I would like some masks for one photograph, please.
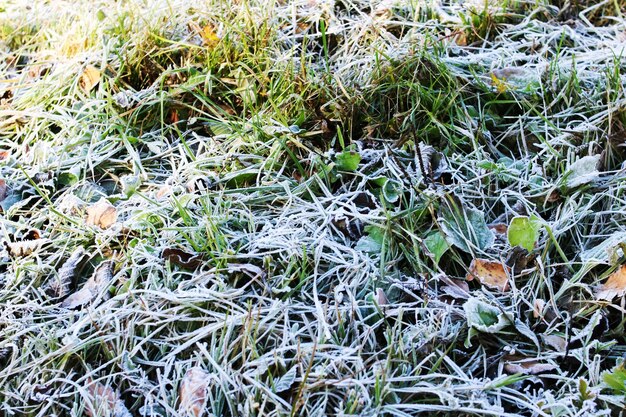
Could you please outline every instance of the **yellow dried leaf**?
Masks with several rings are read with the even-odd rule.
[[[496,74],[492,73],[491,75],[490,73],[492,84],[500,94],[504,93],[509,90],[509,88],[506,82],[506,79],[500,79]]]
[[[87,216],[86,223],[89,225],[94,225],[104,229],[109,227],[115,223],[117,219],[117,213],[116,209],[108,200],[103,197],[96,203],[87,209]]]
[[[216,46],[220,41],[219,37],[215,31],[213,25],[208,24],[203,27],[199,33],[202,39],[204,45],[211,48]]]
[[[209,374],[205,371],[199,368],[192,368],[186,372],[181,383],[179,391],[180,401],[180,410],[186,415],[194,417],[202,417],[204,413],[204,410],[207,398],[207,392],[209,381]]]
[[[605,300],[610,301],[614,298],[624,296],[626,293],[626,264],[620,267],[619,269],[609,276],[607,281],[603,284],[597,293],[596,298],[600,300]]]
[[[472,261],[466,278],[468,282],[475,278],[479,280],[483,285],[503,291],[507,291],[509,288],[508,275],[509,268],[499,262],[494,262],[489,260],[476,258]]]
[[[79,79],[79,85],[84,92],[88,93],[99,83],[101,76],[100,71],[92,65],[88,65],[84,70]]]

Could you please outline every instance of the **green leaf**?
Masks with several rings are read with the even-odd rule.
[[[383,196],[387,202],[392,203],[397,202],[402,192],[402,184],[398,181],[390,179],[387,179],[383,185],[382,190]]]
[[[473,247],[483,250],[489,247],[493,244],[495,238],[493,233],[488,227],[484,218],[484,213],[474,208],[462,206],[458,203],[453,202],[443,209],[441,223],[441,229],[445,234],[448,242],[456,246],[466,252],[472,252]]]
[[[604,383],[612,389],[618,394],[626,394],[626,371],[624,368],[624,364],[621,364],[609,372],[609,371],[604,372],[602,375]]]
[[[369,253],[376,253],[380,252],[383,246],[384,240],[384,230],[376,226],[370,225],[364,227],[364,229],[367,235],[360,238],[355,247],[357,250]]]
[[[536,241],[538,240],[541,227],[542,224],[540,219],[534,215],[529,217],[525,216],[519,216],[512,219],[508,229],[508,239],[511,246],[519,246],[530,252],[534,249]]]
[[[443,255],[450,247],[443,234],[437,231],[430,234],[424,239],[424,243],[429,252],[434,255],[435,259],[435,263],[438,264],[440,260]]]
[[[498,308],[475,297],[471,297],[463,305],[469,327],[484,333],[497,333],[513,322],[513,318],[511,314],[505,314]]]
[[[347,150],[337,155],[336,162],[338,169],[345,171],[355,171],[358,167],[361,160],[361,157],[359,153],[355,151]]]

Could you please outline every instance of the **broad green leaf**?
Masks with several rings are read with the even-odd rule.
[[[348,150],[341,153],[336,156],[336,163],[338,168],[343,171],[355,171],[358,167],[361,160],[361,156],[357,151]]]
[[[471,297],[463,306],[469,327],[485,333],[497,333],[513,322],[513,318],[511,314],[505,314],[498,308],[475,297]]]
[[[525,216],[520,216],[513,218],[508,228],[508,239],[511,246],[519,246],[530,252],[534,249],[536,241],[538,240],[541,227],[541,222],[539,218],[533,215],[529,217]]]
[[[602,374],[603,381],[607,385],[612,389],[618,394],[626,394],[626,371],[624,368],[624,364],[621,364],[613,369],[612,371],[607,371]]]
[[[424,243],[429,252],[433,254],[435,258],[435,263],[438,264],[440,260],[443,255],[450,247],[443,234],[437,231],[430,234],[424,239]]]
[[[369,253],[377,253],[381,251],[383,245],[384,237],[384,230],[376,226],[369,225],[364,228],[366,235],[360,238],[355,247],[357,250]]]
[[[462,207],[459,203],[453,203],[443,209],[441,221],[441,227],[447,238],[448,242],[456,246],[466,252],[472,252],[474,247],[480,250],[488,249],[493,243],[495,238],[493,233],[488,227],[485,221],[483,212],[471,207],[466,206]]]
[[[389,179],[385,181],[385,182],[382,188],[383,196],[387,202],[392,203],[397,202],[402,192],[402,184],[398,181]]]

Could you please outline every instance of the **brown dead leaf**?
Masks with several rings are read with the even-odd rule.
[[[13,242],[4,242],[5,247],[11,256],[16,257],[20,257],[27,256],[37,251],[45,244],[49,242],[49,240],[44,238],[39,239],[29,240],[24,240]]]
[[[376,304],[379,306],[384,306],[389,304],[389,301],[384,291],[380,288],[379,287],[376,291],[375,296]]]
[[[567,347],[567,342],[565,338],[557,335],[550,335],[544,334],[541,335],[544,342],[547,346],[551,347],[558,352],[565,352]]]
[[[497,289],[501,291],[508,291],[509,287],[508,276],[509,268],[501,263],[492,261],[485,259],[476,258],[472,262],[465,280],[470,281],[476,278],[484,285],[488,287]]]
[[[610,301],[616,297],[622,297],[626,292],[626,264],[623,265],[616,271],[609,276],[607,281],[602,285],[596,295],[597,300],[605,300]]]
[[[510,374],[514,374],[535,375],[551,371],[559,367],[556,365],[547,363],[543,363],[537,360],[533,359],[520,359],[522,360],[510,361],[506,361],[504,365],[505,371]]]
[[[10,152],[7,150],[0,150],[0,161],[3,161],[8,159],[10,155]]]
[[[7,187],[6,183],[4,179],[0,179],[0,202],[4,200],[6,198],[7,194]]]
[[[605,283],[601,286],[596,295],[597,299],[601,300],[603,299],[609,301],[616,297],[623,297],[626,293],[626,264],[623,265],[616,271],[610,275]]]
[[[183,268],[193,270],[197,268],[202,265],[204,261],[201,256],[191,254],[179,249],[173,248],[165,248],[162,253],[162,258],[168,261],[173,264]]]
[[[203,416],[207,397],[207,391],[210,381],[209,374],[201,368],[192,368],[186,372],[181,383],[179,391],[180,401],[180,410],[187,415],[194,417],[199,417]]]
[[[57,276],[51,278],[44,287],[44,291],[53,297],[57,298],[66,296],[69,292],[70,286],[74,278],[79,265],[85,253],[83,247],[78,247],[63,264],[59,269]]]
[[[538,318],[543,317],[543,314],[545,309],[546,303],[543,299],[538,298],[534,300],[533,307],[533,317],[537,319]]]
[[[455,299],[468,299],[470,294],[469,286],[466,281],[455,279],[450,278],[444,274],[440,274],[436,277],[446,284],[441,288],[444,293],[451,297]]]
[[[101,78],[101,74],[99,70],[92,65],[88,65],[84,70],[79,79],[79,86],[85,93],[89,93],[99,82]]]
[[[162,199],[170,194],[171,194],[171,187],[167,185],[163,185],[155,194],[155,196],[157,200],[161,200]]]
[[[89,225],[94,225],[104,229],[109,227],[115,223],[117,219],[117,210],[106,198],[102,197],[99,201],[87,209],[87,216],[86,223]]]
[[[109,283],[113,278],[113,261],[105,261],[97,267],[92,276],[88,279],[80,290],[68,296],[61,305],[62,308],[73,309],[93,302],[95,299]]]
[[[488,225],[488,228],[493,232],[497,234],[503,235],[507,235],[508,226],[507,224],[501,223],[498,223],[494,224]]]
[[[93,408],[87,407],[85,411],[88,416],[93,417],[98,416],[121,417],[132,417],[132,416],[117,392],[113,388],[106,386],[101,383],[97,382],[94,383],[92,379],[88,377],[87,381],[88,385],[87,390],[92,399]]]

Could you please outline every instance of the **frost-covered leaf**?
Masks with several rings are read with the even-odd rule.
[[[474,248],[481,250],[488,248],[493,244],[495,238],[493,233],[486,224],[483,212],[471,207],[462,207],[460,204],[456,203],[446,207],[443,211],[440,221],[442,229],[446,235],[448,242],[456,246],[466,252],[472,252]]]
[[[35,239],[29,239],[13,242],[3,242],[9,254],[13,257],[22,257],[27,256],[31,254],[40,250],[44,245],[49,243],[51,241],[46,238],[39,238]]]
[[[580,256],[583,263],[602,264],[613,264],[619,257],[623,255],[621,248],[618,246],[622,243],[626,243],[626,232],[622,231],[618,231],[603,239],[600,243],[595,246],[581,252]]]
[[[180,405],[179,409],[183,415],[194,417],[203,417],[207,398],[207,392],[210,380],[210,375],[204,370],[200,368],[193,368],[188,370],[184,376],[179,389]]]
[[[593,156],[586,156],[578,160],[569,166],[567,173],[566,183],[567,187],[572,188],[591,182],[598,178],[599,174],[600,174],[597,168],[600,160],[600,155],[595,155]]]
[[[90,379],[88,379],[87,391],[90,395],[93,408],[89,407],[86,410],[86,414],[91,417],[132,417],[129,411],[120,397],[119,393],[110,387],[98,382],[94,382]]]
[[[595,297],[600,300],[607,300],[609,301],[616,297],[620,297],[626,295],[626,265],[622,265],[619,269],[610,275],[607,280],[600,288]]]
[[[63,264],[59,269],[57,275],[50,278],[45,285],[45,289],[47,293],[54,297],[64,297],[69,293],[69,289],[81,260],[84,256],[85,253],[83,247],[78,247]]]
[[[294,366],[291,368],[275,382],[274,388],[274,392],[278,393],[283,392],[289,389],[293,384],[297,375],[297,366]]]
[[[355,244],[355,249],[361,251],[369,253],[378,253],[381,251],[384,240],[384,230],[376,226],[369,225],[364,228],[366,235],[360,238],[356,245]]]
[[[398,181],[390,179],[387,179],[382,187],[383,196],[387,202],[392,203],[397,202],[402,192],[402,184]]]
[[[87,216],[86,223],[89,225],[94,225],[104,229],[109,227],[115,223],[117,219],[117,210],[106,198],[102,197],[99,201],[87,209]]]
[[[516,373],[528,375],[535,375],[547,372],[554,370],[558,368],[558,366],[553,364],[541,362],[539,360],[531,359],[522,359],[524,360],[510,361],[506,361],[504,365],[505,371],[511,374],[516,374]]]
[[[92,276],[88,279],[80,290],[72,294],[65,299],[61,305],[64,308],[72,309],[91,303],[97,297],[113,278],[113,261],[105,261],[97,267]]]
[[[482,332],[489,333],[497,333],[512,323],[513,319],[512,315],[508,313],[506,315],[498,308],[475,297],[471,297],[465,302],[463,306],[468,324],[470,327]]]

